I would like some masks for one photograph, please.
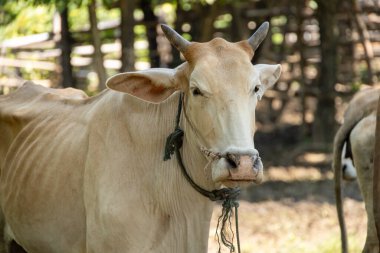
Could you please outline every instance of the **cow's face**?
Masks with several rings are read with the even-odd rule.
[[[221,39],[215,39],[208,43],[202,44],[192,44],[188,50],[194,50],[196,57],[189,57],[190,72],[187,87],[182,87],[185,91],[184,102],[184,108],[186,119],[191,126],[189,130],[194,131],[198,142],[205,154],[210,158],[221,155],[220,159],[215,159],[212,165],[212,177],[215,182],[221,181],[225,185],[230,186],[249,181],[261,182],[262,176],[262,166],[258,152],[255,148],[253,139],[255,128],[255,111],[256,105],[266,89],[274,84],[280,74],[281,70],[279,65],[252,65],[250,60],[252,55],[248,50],[244,50],[243,45],[231,43]]]
[[[253,141],[255,126],[255,109],[258,101],[266,90],[274,84],[280,76],[281,70],[280,65],[251,65],[251,59],[257,46],[264,38],[268,28],[266,23],[249,40],[236,43],[230,43],[222,39],[218,38],[206,43],[189,43],[171,29],[167,27],[163,27],[165,33],[168,38],[183,54],[187,61],[175,70],[161,69],[152,69],[145,71],[120,74],[109,79],[107,84],[110,88],[129,93],[151,102],[160,103],[176,90],[182,90],[184,94],[183,118],[186,125],[185,134],[191,134],[193,143],[200,149],[207,159],[212,160],[211,167],[212,180],[216,183],[221,183],[229,187],[233,187],[251,182],[259,183],[262,179],[262,171],[263,167]]]

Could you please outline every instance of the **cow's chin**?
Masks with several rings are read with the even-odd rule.
[[[232,168],[222,159],[214,162],[211,167],[212,173],[212,179],[216,184],[220,184],[223,186],[230,188],[234,188],[238,187],[245,188],[253,184],[260,184],[263,180],[263,167],[261,163],[256,167],[251,169],[253,171],[245,172],[241,175],[235,172],[236,168]]]

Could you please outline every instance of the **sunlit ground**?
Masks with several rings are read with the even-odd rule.
[[[266,183],[260,186],[256,186],[250,190],[254,193],[246,193],[242,196],[244,200],[240,202],[239,213],[239,221],[242,253],[340,253],[340,235],[333,194],[332,172],[322,173],[316,168],[310,167],[293,167],[273,167],[268,169],[266,175]],[[350,183],[347,187],[347,191],[357,197],[345,199],[345,215],[348,229],[350,253],[360,253],[363,246],[366,234],[366,216],[363,202],[361,202],[356,183]],[[218,252],[218,246],[215,235],[217,220],[222,208],[217,204],[214,209],[209,238],[209,253]],[[318,156],[308,158],[319,160]],[[230,252],[224,248],[221,252]]]

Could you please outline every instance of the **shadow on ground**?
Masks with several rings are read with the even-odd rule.
[[[244,191],[242,195],[242,200],[256,203],[266,201],[271,201],[290,200],[295,202],[306,201],[310,201],[322,203],[323,202],[331,204],[335,204],[334,189],[334,183],[332,179],[323,179],[321,180],[314,180],[290,181],[286,182],[282,181],[269,181],[257,186],[253,186]],[[344,194],[346,198],[350,198],[361,202],[362,200],[358,186],[356,182],[344,183]]]

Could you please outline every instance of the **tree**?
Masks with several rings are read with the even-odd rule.
[[[66,3],[65,6],[59,11],[60,23],[60,32],[59,39],[57,42],[57,46],[61,49],[61,53],[59,61],[61,66],[61,70],[60,72],[61,76],[60,81],[60,86],[65,87],[76,87],[75,78],[74,80],[71,62],[72,44],[72,40],[71,33],[69,28],[68,15],[68,8]]]
[[[335,119],[335,88],[337,72],[337,52],[338,40],[336,15],[340,0],[317,0],[318,6],[317,14],[320,30],[320,48],[321,60],[319,68],[319,75],[318,84],[319,92],[317,96],[318,100],[317,111],[316,109],[313,131],[313,141],[317,144],[323,144],[325,145],[331,143],[334,137]]]
[[[69,1],[61,0],[34,0],[32,1],[28,1],[29,4],[34,5],[42,5],[40,4],[49,5],[54,5],[58,11],[60,20],[59,23],[59,34],[57,34],[56,41],[57,47],[61,49],[61,53],[59,59],[61,67],[60,73],[61,77],[59,78],[60,82],[59,86],[64,87],[76,87],[76,83],[74,78],[72,69],[71,60],[72,46],[73,42],[69,26],[68,15],[69,12],[68,3],[81,4],[81,0],[73,0]]]
[[[374,56],[374,53],[370,39],[370,36],[365,23],[360,14],[361,10],[360,5],[358,0],[351,0],[351,2],[353,10],[354,20],[358,30],[360,41],[363,47],[365,60],[367,67],[368,76],[368,80],[369,84],[373,84],[376,83],[376,76],[372,73],[374,73],[373,69],[373,65],[372,61]]]
[[[101,90],[105,88],[105,84],[107,77],[106,71],[104,65],[104,59],[103,54],[101,50],[101,43],[100,32],[97,26],[98,22],[97,23],[96,6],[96,0],[92,0],[89,4],[88,6],[88,10],[90,22],[90,26],[92,43],[94,48],[94,53],[93,60],[94,66],[98,76],[99,86],[98,84],[98,89]]]
[[[151,67],[159,67],[160,65],[160,58],[157,49],[157,32],[158,20],[153,11],[152,4],[150,0],[141,0],[140,5],[142,10],[144,14],[144,21],[146,28],[147,39],[149,46],[149,56]]]
[[[121,49],[122,53],[121,58],[122,65],[120,71],[123,72],[134,70],[135,57],[134,52],[134,25],[135,23],[133,13],[135,9],[137,4],[136,0],[120,0],[121,20],[121,38],[120,36],[121,42]]]

